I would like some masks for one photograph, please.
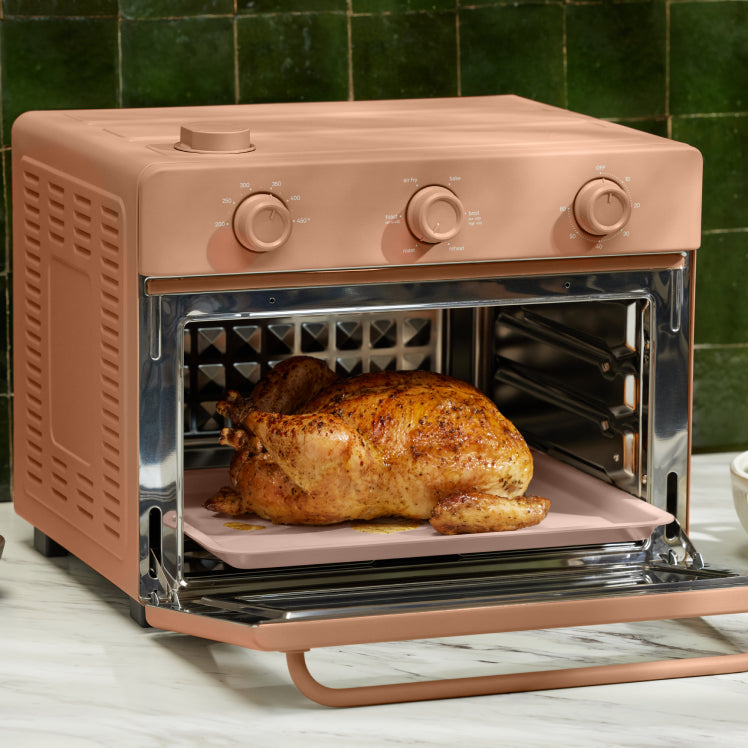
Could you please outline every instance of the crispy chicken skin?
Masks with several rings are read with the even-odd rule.
[[[232,488],[224,489],[204,505],[210,510],[230,514],[252,512],[275,523],[323,525],[350,520],[395,516],[410,519],[430,519],[436,530],[448,534],[508,530],[539,523],[548,512],[548,500],[520,499],[532,478],[532,457],[520,433],[481,392],[466,383],[446,376],[423,371],[371,373],[340,380],[322,363],[305,357],[294,357],[275,367],[246,400],[234,392],[217,408],[240,427],[223,429],[220,441],[236,449],[230,470]]]

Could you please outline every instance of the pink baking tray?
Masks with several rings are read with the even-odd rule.
[[[546,456],[535,453],[534,477],[527,494],[545,496],[551,500],[551,509],[544,521],[536,526],[514,531],[447,536],[438,534],[427,522],[417,523],[417,527],[385,534],[360,531],[354,528],[367,523],[344,523],[323,527],[274,525],[253,515],[232,517],[207,511],[202,503],[229,480],[226,468],[187,471],[184,484],[184,533],[232,567],[245,569],[451,554],[488,552],[643,540],[658,526],[674,521],[672,515],[626,493]],[[176,512],[169,512],[163,521],[171,527],[177,528]],[[240,529],[242,525],[261,526],[259,530]]]

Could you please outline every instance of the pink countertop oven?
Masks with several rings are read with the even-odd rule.
[[[700,242],[701,156],[685,144],[512,96],[474,98],[25,113],[13,126],[14,362],[14,499],[17,512],[33,524],[40,552],[72,552],[122,589],[140,623],[247,647],[285,652],[294,683],[311,698],[330,705],[364,704],[732,671],[748,668],[748,655],[587,667],[346,689],[320,685],[308,671],[304,653],[315,647],[624,621],[710,616],[748,611],[748,580],[738,571],[712,569],[688,538],[695,255]],[[230,389],[247,394],[275,365],[298,354],[322,359],[338,375],[420,369],[452,375],[477,387],[516,425],[534,451],[533,492],[552,500],[543,523],[517,531],[440,535],[425,521],[393,532],[363,532],[351,522],[325,526],[276,525],[249,517],[236,522],[202,505],[227,479],[231,451],[217,439],[226,422],[215,407]]]

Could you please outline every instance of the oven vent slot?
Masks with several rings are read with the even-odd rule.
[[[666,489],[666,510],[676,518],[679,514],[679,476],[674,471],[667,474]],[[676,538],[680,535],[680,528],[678,522],[674,521],[665,527],[665,535],[667,539],[672,540]]]
[[[154,579],[158,579],[158,571],[162,564],[162,511],[157,507],[151,507],[148,513],[148,535],[149,561],[149,575]]]

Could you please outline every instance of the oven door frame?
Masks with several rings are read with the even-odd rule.
[[[425,266],[336,273],[318,273],[293,276],[232,276],[197,279],[141,279],[139,369],[140,384],[139,485],[140,546],[139,569],[141,602],[168,604],[186,585],[183,571],[184,549],[181,510],[183,498],[183,345],[185,324],[194,321],[310,313],[493,306],[504,304],[561,302],[609,299],[644,299],[650,306],[650,343],[647,445],[645,473],[649,500],[666,510],[675,506],[667,475],[680,476],[676,489],[678,522],[685,528],[687,520],[692,354],[692,323],[691,319],[693,252],[658,255],[549,261],[481,263],[446,266]],[[176,527],[172,529],[162,523],[169,512],[176,513]],[[654,390],[665,392],[667,397],[651,398]],[[195,292],[201,281],[212,288]]]

